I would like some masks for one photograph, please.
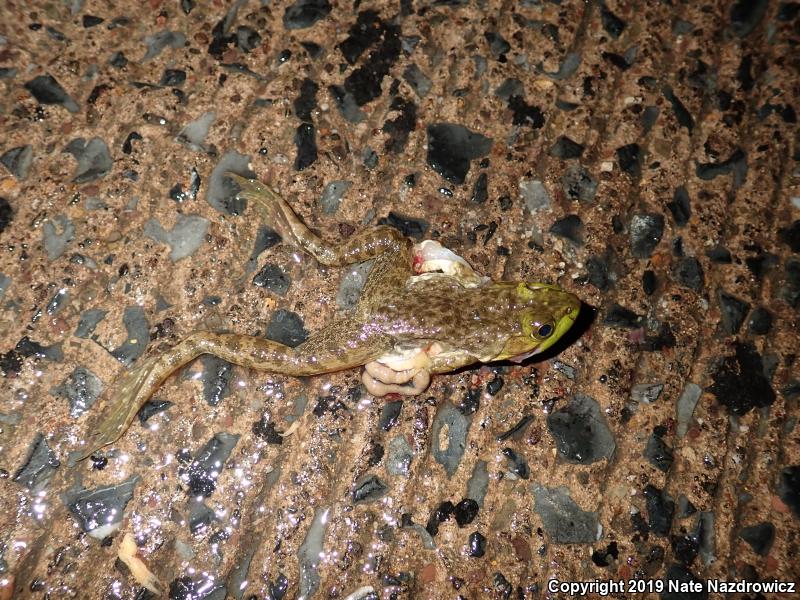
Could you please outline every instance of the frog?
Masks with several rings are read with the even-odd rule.
[[[197,330],[171,348],[147,358],[118,378],[79,455],[80,460],[117,441],[125,432],[142,406],[170,375],[204,353],[243,367],[286,376],[315,376],[363,366],[362,381],[366,391],[376,397],[393,395],[416,396],[428,389],[432,375],[447,373],[475,364],[502,361],[521,362],[552,347],[574,325],[582,305],[577,296],[554,285],[521,281],[494,281],[476,272],[467,261],[433,239],[416,243],[392,226],[380,225],[354,234],[339,243],[329,243],[309,229],[281,194],[265,183],[230,172],[225,175],[238,189],[237,196],[254,204],[264,221],[284,241],[311,255],[321,265],[340,267],[370,260],[374,262],[355,306],[310,336],[294,348],[262,337]]]

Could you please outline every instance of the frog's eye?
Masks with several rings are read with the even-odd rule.
[[[549,323],[544,324],[540,325],[537,331],[537,336],[541,338],[546,338],[550,336],[554,331],[554,327]]]

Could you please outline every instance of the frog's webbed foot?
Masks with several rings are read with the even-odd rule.
[[[464,287],[478,287],[489,281],[488,277],[478,274],[465,259],[433,240],[426,240],[414,246],[414,270],[417,275],[408,282],[418,281],[425,278],[432,278],[443,275],[454,278]]]
[[[90,434],[87,440],[85,448],[78,451],[77,460],[83,460],[101,448],[114,442],[121,437],[134,419],[139,409],[148,399],[154,390],[153,377],[158,365],[158,357],[152,357],[125,374],[114,387],[108,396],[109,402],[101,409],[101,413],[90,426]]]
[[[265,224],[272,228],[285,242],[299,245],[296,239],[296,232],[292,222],[297,220],[301,227],[305,228],[296,216],[294,212],[282,196],[269,186],[257,180],[248,179],[232,172],[227,172],[224,176],[236,184],[241,190],[236,194],[251,201],[257,211],[261,216]]]

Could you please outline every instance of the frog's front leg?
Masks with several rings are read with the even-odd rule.
[[[362,365],[387,351],[392,345],[391,338],[365,330],[364,324],[342,318],[321,330],[295,349],[273,341],[244,335],[197,332],[162,354],[150,358],[121,377],[109,396],[110,401],[94,425],[85,449],[80,452],[79,460],[87,457],[97,450],[115,441],[127,430],[141,406],[149,399],[166,378],[201,354],[211,354],[240,366],[292,376],[305,376],[332,372]]]

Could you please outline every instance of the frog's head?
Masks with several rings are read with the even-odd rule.
[[[581,304],[576,296],[555,286],[538,283],[520,283],[514,288],[520,310],[515,315],[519,322],[522,335],[514,335],[507,340],[502,351],[495,360],[508,360],[520,362],[551,347],[569,330],[577,318]]]

